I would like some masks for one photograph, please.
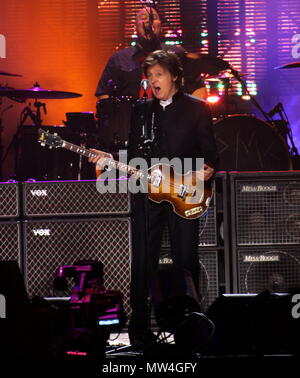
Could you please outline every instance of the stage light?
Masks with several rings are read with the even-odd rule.
[[[221,98],[220,96],[208,96],[206,100],[211,104],[215,104],[219,102]]]
[[[242,95],[242,99],[248,101],[252,98],[248,95]]]

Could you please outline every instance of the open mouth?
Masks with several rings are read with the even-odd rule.
[[[155,93],[158,94],[161,90],[161,88],[157,86],[154,86],[153,88]]]

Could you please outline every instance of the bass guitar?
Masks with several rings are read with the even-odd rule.
[[[123,172],[137,180],[143,181],[147,183],[147,194],[150,200],[159,203],[165,201],[170,203],[173,207],[173,211],[178,215],[186,219],[195,219],[201,217],[207,212],[213,193],[211,182],[204,182],[198,179],[195,171],[190,171],[183,176],[175,172],[173,166],[161,163],[152,166],[146,172],[125,164],[110,157],[104,157],[101,162],[102,166],[116,169]],[[59,136],[50,133],[39,128],[39,136],[38,141],[43,146],[47,145],[56,148],[63,148],[89,158],[98,156],[94,152],[66,141]]]

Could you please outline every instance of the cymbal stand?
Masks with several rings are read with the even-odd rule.
[[[2,159],[3,152],[2,135],[3,130],[2,121],[2,117],[4,113],[5,112],[13,107],[13,105],[9,105],[2,110],[0,114],[0,180],[4,179],[3,178],[3,169],[2,169],[4,161],[6,156]],[[0,106],[2,103],[2,97],[0,97]]]
[[[40,127],[42,126],[41,111],[41,107],[43,110],[45,115],[46,113],[47,115],[46,104],[44,103],[42,103],[38,101],[36,99],[33,105],[36,109],[36,111],[31,110],[30,106],[27,106],[22,110],[21,115],[23,115],[23,117],[21,121],[21,125],[24,125],[27,118],[30,117],[32,120],[34,124],[34,126]]]
[[[272,121],[272,120],[259,104],[254,97],[249,91],[246,84],[242,79],[239,74],[238,71],[234,70],[232,66],[230,64],[229,66],[229,70],[230,68],[231,72],[236,79],[242,86],[242,87],[247,95],[249,96],[251,100],[257,108],[258,108],[265,118],[267,122],[271,123]]]
[[[281,103],[278,109],[278,113],[281,119],[282,124],[284,124],[284,130],[283,130],[287,137],[290,143],[291,149],[290,147],[291,153],[291,155],[293,155],[297,157],[299,157],[299,154],[296,146],[295,146],[289,121],[286,113],[284,108],[282,104]]]
[[[224,90],[224,97],[225,113],[226,115],[229,114],[229,97],[230,79],[228,78],[223,78],[219,79],[221,80]]]
[[[22,110],[20,123],[17,128],[17,130],[12,139],[7,149],[4,157],[2,162],[5,161],[10,151],[13,149],[15,150],[15,172],[11,174],[11,178],[18,179],[17,175],[19,171],[18,167],[19,153],[20,142],[19,140],[20,132],[25,123],[26,119],[30,117],[32,121],[35,126],[40,127],[42,124],[41,116],[41,112],[40,108],[43,108],[45,115],[46,113],[46,105],[43,103],[41,103],[36,100],[34,104],[37,110],[33,112],[30,107],[31,106],[27,106]]]

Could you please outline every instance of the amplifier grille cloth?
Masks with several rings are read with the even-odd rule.
[[[18,195],[19,191],[17,183],[0,183],[0,218],[15,218],[19,216],[19,200]]]
[[[126,191],[127,184],[127,180],[114,181],[117,191],[116,193],[98,193],[96,186],[96,180],[91,181],[75,181],[24,183],[24,214],[31,217],[40,216],[55,216],[70,215],[79,216],[83,215],[112,214],[128,214],[130,210],[130,204],[129,195]]]
[[[245,248],[238,249],[239,285],[239,292],[244,293],[258,293],[267,290],[274,292],[289,292],[290,290],[300,288],[300,248],[290,247],[279,247],[274,248],[253,248],[245,250]]]
[[[199,281],[199,291],[202,297],[201,300],[201,307],[205,312],[209,307],[219,295],[218,268],[218,252],[215,250],[206,250],[199,249],[198,255],[199,259],[200,266]],[[160,258],[160,264],[172,264],[172,258],[171,260],[170,250],[166,248],[162,250]]]
[[[300,181],[277,179],[272,178],[264,181],[254,180],[236,180],[235,185],[235,199],[236,229],[237,245],[259,245],[282,244],[300,244]]]
[[[20,230],[21,232],[20,223],[18,222],[0,222],[0,260],[17,260],[21,269],[21,245],[20,241],[21,239],[21,235]]]

